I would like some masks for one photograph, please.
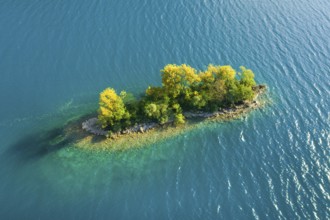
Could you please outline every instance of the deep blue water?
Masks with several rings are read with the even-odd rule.
[[[330,2],[325,0],[275,0],[171,0],[165,1],[137,0],[88,0],[73,1],[35,0],[25,1],[1,0],[0,8],[0,219],[330,219],[330,21]],[[268,85],[270,103],[266,108],[253,112],[245,119],[224,123],[207,124],[185,134],[138,150],[105,154],[88,153],[72,148],[72,143],[67,143],[63,148],[45,151],[48,136],[72,118],[96,110],[99,92],[108,86],[138,92],[150,84],[160,85],[159,70],[169,63],[187,63],[201,70],[211,63],[225,65],[229,64],[236,68],[243,64],[255,72],[257,81]]]

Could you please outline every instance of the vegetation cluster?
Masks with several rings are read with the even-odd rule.
[[[231,107],[253,99],[255,95],[254,88],[256,84],[252,70],[240,66],[240,72],[236,72],[231,66],[215,66],[210,64],[205,71],[199,71],[185,64],[180,65],[170,64],[161,69],[162,86],[149,86],[146,90],[144,95],[138,99],[134,98],[132,94],[123,91],[118,95],[113,88],[108,88],[101,92],[99,102],[98,119],[103,128],[112,132],[117,132],[122,130],[137,123],[146,122],[155,122],[162,124],[172,122],[177,126],[185,123],[185,118],[183,113],[187,111],[192,112],[197,111],[212,112],[216,111],[220,108]]]

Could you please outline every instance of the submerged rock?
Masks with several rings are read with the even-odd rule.
[[[98,123],[98,119],[95,117],[87,120],[82,123],[82,129],[92,134],[101,136],[105,136],[107,137],[109,133],[109,131],[103,129]],[[139,133],[137,132],[143,133],[147,132],[147,131],[159,126],[157,123],[152,122],[150,123],[146,123],[138,124],[116,133],[113,133],[113,135],[118,135],[122,134],[123,135],[133,133]]]
[[[95,117],[96,118],[91,118],[86,121],[82,123],[82,129],[87,131],[93,134],[98,135],[106,136],[109,133],[103,129],[102,128],[98,123],[98,119]]]

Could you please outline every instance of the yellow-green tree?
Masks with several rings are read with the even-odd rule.
[[[222,79],[217,79],[213,84],[211,87],[210,91],[209,91],[212,102],[218,103],[223,102],[224,98],[225,99],[227,92],[227,90],[226,81]]]
[[[145,104],[144,111],[148,118],[156,119],[160,124],[163,124],[167,122],[169,118],[169,112],[168,105],[163,103],[155,104],[157,103],[150,103],[146,105]]]
[[[149,86],[146,91],[146,94],[149,100],[155,101],[159,101],[164,99],[165,97],[166,99],[166,95],[163,87],[151,87]]]
[[[242,72],[237,74],[240,76],[240,79],[228,80],[226,82],[226,86],[228,91],[227,96],[227,101],[232,104],[237,103],[248,100],[252,100],[254,96],[253,86],[257,85],[256,84],[252,70],[246,68],[242,66],[240,67],[241,71]]]
[[[189,90],[190,88],[196,84],[198,84],[201,80],[195,69],[185,64],[179,65],[179,66],[174,64],[170,64],[166,66],[165,66],[163,70],[161,71],[162,73],[162,81],[163,87],[164,87],[167,94],[172,98],[177,98],[180,94],[184,94],[185,90]]]
[[[255,95],[254,86],[256,85],[253,72],[249,69],[241,66],[241,73],[237,73],[230,65],[221,66],[217,66],[210,64],[206,70],[198,73],[195,69],[185,64],[180,65],[170,64],[165,66],[162,71],[162,86],[156,87],[149,87],[146,91],[144,96],[140,101],[135,100],[133,95],[122,91],[118,96],[114,89],[108,88],[103,91],[100,95],[99,120],[103,127],[113,131],[117,131],[124,127],[134,123],[138,123],[146,119],[150,119],[163,124],[173,119],[176,126],[185,122],[183,111],[214,111],[220,107],[231,106],[248,100],[252,100]]]
[[[199,75],[202,83],[201,84],[202,88],[205,89],[209,89],[214,82],[216,77],[216,73],[217,71],[216,67],[210,64],[207,70],[203,72],[200,72]]]
[[[219,70],[218,77],[219,78],[227,80],[234,80],[236,76],[236,72],[230,65],[227,65],[223,66],[219,66]]]
[[[179,114],[175,114],[174,123],[176,125],[180,125],[185,124],[185,118],[183,114],[181,113],[177,113]]]
[[[192,105],[202,109],[205,105],[209,109],[215,109],[219,106],[224,104],[225,99],[229,99],[229,97],[231,101],[233,98],[228,96],[228,92],[232,85],[236,84],[237,81],[236,76],[236,71],[232,67],[228,65],[222,66],[217,66],[210,64],[207,69],[199,74],[201,79],[201,83],[199,88],[197,89],[201,96],[195,96],[195,100],[192,100],[196,103]]]
[[[216,80],[214,79],[232,80],[235,79],[236,75],[236,71],[229,65],[219,66],[215,66],[211,64],[210,63],[206,71],[201,73],[200,72],[200,77],[201,77],[204,84],[212,83]]]
[[[248,87],[251,87],[256,85],[256,83],[254,79],[254,73],[251,71],[253,70],[247,69],[243,66],[240,67],[240,68],[242,72],[241,75],[241,81],[240,79],[241,84],[242,84]]]
[[[99,102],[99,109],[98,114],[99,112],[98,118],[103,128],[110,126],[116,126],[117,128],[121,120],[127,119],[131,118],[129,113],[126,109],[125,105],[121,97],[116,94],[115,90],[111,88],[108,88],[104,90],[104,91],[100,93]],[[125,92],[122,92],[121,95],[124,96]]]

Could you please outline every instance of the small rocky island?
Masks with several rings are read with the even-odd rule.
[[[85,120],[82,124],[82,128],[92,135],[100,136],[104,136],[108,139],[112,139],[111,145],[114,140],[125,139],[125,136],[130,138],[147,133],[151,131],[162,132],[171,128],[180,128],[192,122],[213,118],[222,120],[236,118],[253,109],[259,107],[258,96],[264,92],[266,88],[264,85],[257,85],[254,79],[254,74],[251,70],[244,67],[240,67],[240,72],[236,72],[231,66],[216,66],[210,64],[205,71],[198,71],[191,67],[185,64],[180,65],[170,64],[161,69],[162,86],[156,87],[148,87],[143,95],[137,98],[130,93],[123,91],[118,95],[113,88],[108,88],[100,93],[98,115]],[[119,141],[123,144],[123,140]]]

